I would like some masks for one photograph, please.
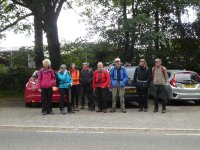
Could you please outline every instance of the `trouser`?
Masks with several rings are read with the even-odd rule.
[[[85,99],[87,95],[88,101],[88,107],[90,108],[94,106],[93,91],[91,85],[87,85],[83,84],[82,87],[82,96],[81,105],[84,106],[85,104]]]
[[[42,88],[41,91],[42,105],[42,112],[49,112],[47,113],[52,112],[52,105],[51,107],[52,99],[52,88]]]
[[[144,89],[138,88],[137,87],[137,91],[139,98],[139,107],[142,109],[148,109],[148,88],[142,88]]]
[[[165,110],[166,108],[166,95],[165,86],[163,85],[154,85],[154,101],[155,109],[158,109],[158,105],[159,99],[161,99],[162,105],[162,109]]]
[[[71,89],[71,94],[72,92],[71,97],[71,102],[73,107],[76,106],[78,106],[79,102],[79,85],[73,85]]]
[[[69,98],[69,89],[67,88],[60,88],[60,110],[64,110],[64,100],[66,95],[67,101],[67,111],[70,112],[72,111],[71,106],[71,101],[70,103],[71,100]]]
[[[116,107],[116,103],[117,95],[119,95],[120,99],[120,103],[122,111],[123,110],[125,110],[125,99],[124,101],[125,88],[115,87],[117,88],[113,88],[112,91],[112,109],[115,109]]]
[[[107,108],[107,93],[108,89],[107,88],[103,88],[97,87],[96,90],[97,99],[98,105],[99,110],[106,110]]]

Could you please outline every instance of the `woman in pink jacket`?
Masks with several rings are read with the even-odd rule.
[[[38,88],[40,93],[41,91],[42,108],[42,114],[44,115],[49,114],[53,114],[51,115],[55,114],[53,113],[51,104],[52,100],[52,87],[54,83],[55,79],[54,71],[50,68],[51,64],[50,60],[48,59],[44,59],[43,62],[43,67],[39,70],[38,77]]]

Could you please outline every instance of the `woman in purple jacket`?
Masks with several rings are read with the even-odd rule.
[[[43,62],[43,67],[39,70],[38,77],[38,89],[40,93],[41,91],[42,107],[42,114],[44,115],[49,114],[53,114],[51,115],[55,114],[53,113],[51,104],[52,100],[52,87],[54,83],[55,79],[54,71],[50,68],[51,64],[50,60],[48,59],[44,59]]]

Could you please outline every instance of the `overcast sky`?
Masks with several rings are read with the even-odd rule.
[[[68,41],[72,41],[72,42],[77,38],[81,36],[83,36],[87,34],[86,28],[83,22],[80,22],[80,17],[73,9],[69,9],[67,10],[62,10],[58,21],[58,29],[60,41],[64,41],[62,40]],[[5,33],[7,36],[5,40],[0,40],[0,47],[13,47],[30,46],[34,46],[34,34],[33,32],[30,36],[26,36],[26,34],[16,34],[11,31],[9,31]],[[190,9],[189,11],[189,15],[185,15],[181,18],[184,22],[193,21],[196,19],[196,14],[195,16],[194,10]],[[46,38],[44,38],[44,43],[46,43]]]

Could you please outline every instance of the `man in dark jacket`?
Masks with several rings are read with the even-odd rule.
[[[80,81],[82,88],[82,94],[81,109],[84,109],[85,103],[85,99],[87,95],[88,101],[88,110],[93,111],[94,111],[95,105],[94,106],[93,93],[92,84],[93,76],[93,72],[91,68],[89,67],[89,63],[85,62],[84,64],[83,62],[83,68],[80,75]]]
[[[134,76],[134,83],[136,84],[137,92],[139,96],[139,107],[140,107],[139,111],[142,112],[144,109],[144,112],[147,112],[148,106],[148,89],[151,79],[151,74],[149,68],[148,69],[146,61],[145,59],[141,59],[138,67],[136,68]]]

